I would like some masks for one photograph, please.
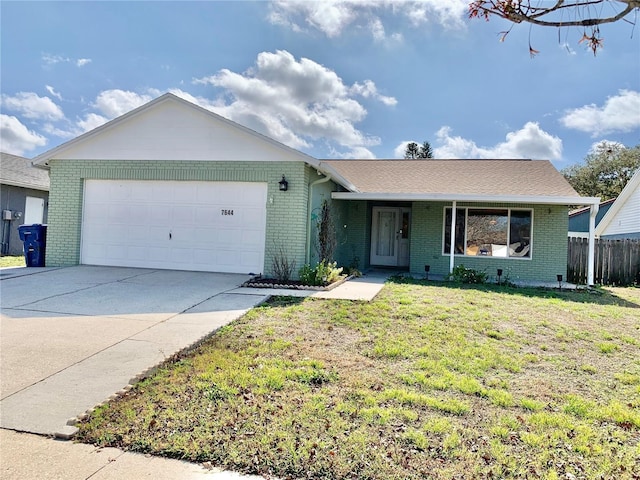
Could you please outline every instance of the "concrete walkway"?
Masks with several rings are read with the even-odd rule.
[[[282,296],[305,297],[328,299],[339,299],[359,301],[370,301],[379,293],[390,273],[374,271],[374,272],[364,274],[362,277],[350,279],[332,290],[325,291],[286,289],[258,288],[241,287],[230,291],[229,293],[244,295],[253,295],[258,294],[272,296]]]

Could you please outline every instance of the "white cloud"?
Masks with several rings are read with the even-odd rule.
[[[71,60],[71,59],[67,57],[63,57],[59,55],[43,54],[41,58],[46,65],[54,65],[58,63],[63,63],[72,61]]]
[[[567,111],[560,121],[565,127],[589,133],[594,137],[604,134],[616,132],[628,132],[640,127],[640,92],[629,90],[620,90],[617,95],[608,98],[602,107],[592,104]]]
[[[42,61],[44,62],[45,66],[50,67],[57,64],[62,63],[70,63],[74,64],[78,67],[82,67],[92,62],[92,59],[85,58],[75,59],[59,55],[54,55],[46,53],[41,56]]]
[[[471,158],[494,159],[526,158],[556,160],[561,159],[562,153],[562,140],[542,130],[536,122],[527,122],[522,129],[507,134],[505,141],[490,147],[480,147],[474,141],[457,136],[451,136],[451,127],[445,126],[440,128],[436,134],[436,140],[437,146],[434,147],[434,158]]]
[[[37,133],[30,130],[15,117],[3,114],[0,114],[0,137],[2,140],[1,148],[3,152],[11,153],[17,155],[22,155],[27,151],[46,145],[47,139]]]
[[[204,106],[221,115],[267,135],[294,148],[310,148],[313,140],[322,139],[358,153],[357,149],[380,144],[380,138],[366,135],[354,126],[366,117],[367,111],[353,96],[359,96],[379,101],[387,105],[395,105],[396,99],[379,94],[373,81],[367,80],[348,87],[335,72],[309,59],[301,58],[298,62],[288,51],[260,52],[254,67],[241,74],[224,69],[214,75],[194,80],[197,84],[208,84],[224,89],[225,95],[214,102],[209,102]]]
[[[153,97],[147,94],[139,94],[134,92],[117,89],[113,89],[100,92],[92,106],[100,111],[107,119],[112,119],[128,112],[150,101]]]
[[[1,100],[2,106],[7,110],[19,113],[22,117],[32,120],[44,120],[55,121],[64,118],[63,110],[48,97],[41,97],[32,92],[19,92],[13,96],[2,95]]]
[[[389,38],[397,42],[402,40],[402,35],[398,33],[387,35],[382,19],[390,15],[400,17],[415,29],[429,23],[437,23],[445,28],[458,29],[465,28],[464,18],[468,9],[468,0],[422,0],[412,1],[382,0],[334,0],[316,1],[294,0],[277,0],[271,2],[268,19],[274,24],[285,26],[299,32],[308,28],[320,31],[329,38],[339,37],[345,30],[353,31],[355,27],[368,31],[376,41],[383,41]]]
[[[406,150],[408,144],[412,142],[418,143],[420,146],[420,143],[414,140],[405,140],[407,141],[402,141],[399,145],[395,147],[394,152],[394,158],[400,159],[404,158],[404,157]],[[445,128],[449,128],[447,127],[442,127]]]
[[[48,93],[59,100],[62,100],[62,97],[60,93],[55,91],[54,87],[50,86],[51,85],[46,85],[45,87]]]
[[[88,113],[81,119],[77,121],[77,126],[80,130],[80,134],[94,129],[106,123],[109,119],[101,115],[94,113]]]
[[[374,159],[376,158],[375,154],[365,147],[355,147],[344,153],[336,152],[338,158],[353,159]]]
[[[365,98],[372,98],[380,101],[384,104],[390,106],[394,106],[397,104],[397,100],[393,97],[384,96],[379,93],[373,81],[369,80],[365,80],[363,84],[360,84],[357,82],[350,88],[350,92],[360,95]]]

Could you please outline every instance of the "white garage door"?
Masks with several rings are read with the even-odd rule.
[[[85,264],[240,273],[259,273],[263,271],[265,243],[267,183],[221,182],[86,180],[85,185],[81,245],[81,263]]]

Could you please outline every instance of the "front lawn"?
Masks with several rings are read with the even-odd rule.
[[[372,303],[306,299],[277,298],[229,325],[191,354],[169,364],[121,398],[98,410],[80,427],[79,440],[212,464],[239,471],[288,478],[339,479],[483,478],[608,479],[640,478],[640,289],[609,289],[595,294],[488,286],[464,287],[447,284],[389,283]]]

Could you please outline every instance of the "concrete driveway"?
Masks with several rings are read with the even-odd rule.
[[[0,271],[1,304],[0,331],[0,427],[19,431],[67,437],[76,429],[67,425],[68,421],[106,400],[145,372],[173,354],[192,345],[264,300],[267,295],[227,293],[235,289],[249,277],[245,275],[106,267],[79,266],[59,269],[24,269]]]

